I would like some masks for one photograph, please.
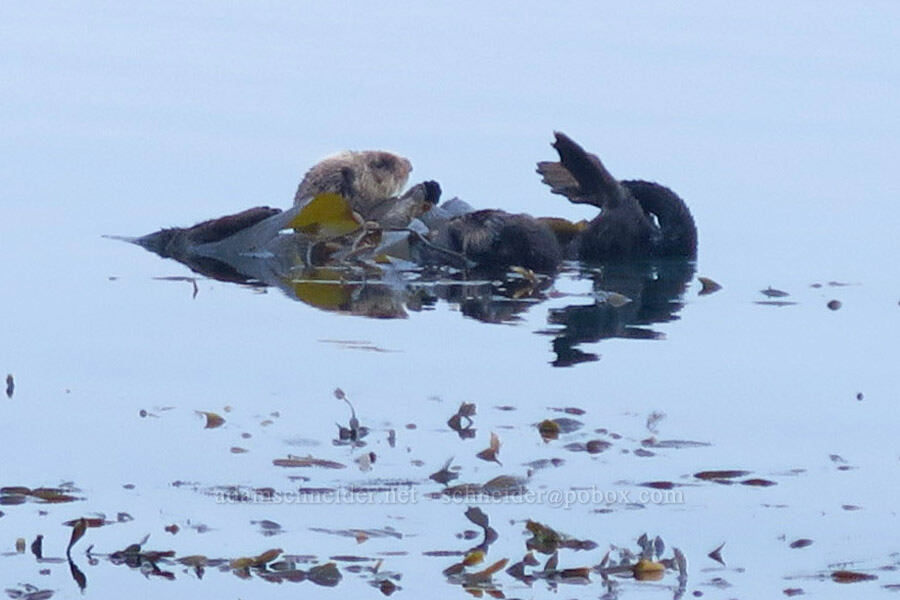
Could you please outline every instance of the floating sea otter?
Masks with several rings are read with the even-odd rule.
[[[136,243],[163,256],[183,261],[202,256],[215,259],[220,254],[250,253],[271,248],[269,244],[285,241],[277,239],[279,232],[290,227],[292,219],[317,197],[327,194],[337,194],[351,208],[360,224],[370,221],[386,228],[404,228],[413,219],[431,208],[440,196],[440,185],[431,181],[420,183],[400,195],[413,167],[406,158],[384,151],[346,151],[324,159],[315,165],[306,173],[295,195],[293,208],[286,211],[268,207],[256,207],[234,214],[202,222],[188,228],[169,228],[135,239]]]
[[[412,166],[409,160],[392,153],[384,151],[345,151],[324,159],[309,169],[299,185],[294,198],[294,206],[302,205],[321,193],[334,193],[343,197],[357,213],[367,220],[376,221],[387,211],[407,182]]]
[[[674,192],[659,184],[643,181],[618,181],[610,175],[599,159],[559,132],[554,145],[561,161],[538,163],[538,171],[554,193],[564,195],[572,202],[597,206],[602,212],[588,224],[573,224],[561,219],[536,219],[526,214],[513,214],[500,210],[474,210],[459,201],[449,210],[436,206],[441,187],[431,181],[418,184],[399,197],[412,168],[408,159],[383,151],[344,152],[321,161],[307,172],[295,195],[295,206],[286,212],[262,206],[186,228],[167,229],[136,239],[137,243],[164,256],[176,258],[195,268],[215,260],[231,263],[262,251],[296,250],[304,231],[294,219],[324,194],[339,194],[351,217],[340,222],[346,234],[367,223],[384,232],[371,247],[374,256],[385,254],[385,241],[400,239],[406,256],[422,264],[448,264],[461,267],[483,266],[492,269],[520,266],[543,272],[554,272],[563,258],[606,260],[665,257],[695,258],[697,245],[696,227],[687,206]],[[323,247],[326,257],[359,256],[360,239],[355,233],[350,237],[337,237]],[[306,253],[310,263],[321,264],[321,253]],[[300,238],[279,233],[288,227],[300,231]],[[341,238],[348,247],[340,252]],[[411,248],[405,239],[412,236]]]
[[[568,244],[576,257],[583,260],[598,260],[652,257],[671,257],[694,258],[697,252],[697,233],[693,217],[683,200],[667,187],[647,181],[617,181],[595,155],[587,153],[584,149],[564,134],[556,132],[554,146],[560,157],[560,162],[539,162],[537,170],[554,193],[563,195],[574,203],[589,204],[600,208],[601,212]]]
[[[538,171],[554,193],[564,195],[573,203],[590,204],[601,209],[601,213],[589,223],[582,225],[555,218],[536,219],[524,214],[511,214],[501,210],[481,210],[456,217],[438,225],[429,235],[434,244],[460,254],[477,264],[492,267],[522,266],[538,271],[553,272],[564,257],[589,261],[665,257],[695,258],[697,248],[697,236],[694,221],[685,203],[667,187],[646,181],[619,181],[612,177],[597,157],[587,152],[564,134],[556,133],[555,147],[560,156],[560,162],[539,162]],[[424,262],[446,261],[446,255],[436,255],[424,248],[421,255]]]

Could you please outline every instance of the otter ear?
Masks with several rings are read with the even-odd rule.
[[[285,228],[293,228],[297,231],[321,239],[325,239],[340,236],[357,230],[362,224],[362,219],[352,209],[342,196],[332,193],[323,193],[316,196],[307,204],[286,224]]]
[[[578,184],[577,202],[593,204],[599,207],[616,205],[625,198],[626,192],[620,184],[606,169],[598,157],[587,152],[579,145],[566,135],[560,132],[555,132],[555,141],[553,145],[560,157],[560,164]],[[563,194],[569,196],[571,201],[576,202],[569,194]]]

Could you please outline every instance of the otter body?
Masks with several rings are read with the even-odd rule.
[[[412,167],[410,161],[393,153],[382,151],[345,151],[324,159],[309,169],[299,185],[294,198],[294,205],[301,205],[317,195],[326,192],[339,194],[349,203],[352,208],[367,220],[372,219],[373,215],[386,200],[397,196],[407,183]]]
[[[493,268],[503,268],[511,266],[519,266],[542,272],[554,272],[562,259],[561,248],[555,236],[547,225],[526,214],[513,214],[500,210],[480,210],[455,217],[440,225],[431,232],[430,239],[434,245],[461,255],[478,265]],[[434,262],[446,257],[426,253],[425,262]]]
[[[590,204],[602,210],[573,240],[572,246],[577,257],[582,260],[601,260],[658,257],[696,258],[697,249],[697,233],[693,218],[685,202],[668,188],[659,184],[645,181],[619,181],[612,177],[598,158],[584,149],[564,134],[556,132],[554,146],[560,157],[560,162],[540,162],[537,169],[553,192],[564,196],[574,203]]]

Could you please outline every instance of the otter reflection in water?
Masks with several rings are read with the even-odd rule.
[[[649,328],[653,324],[670,322],[679,318],[678,314],[684,306],[683,299],[685,291],[695,272],[695,266],[692,261],[676,258],[665,258],[606,263],[583,271],[583,275],[591,279],[598,301],[589,305],[573,305],[549,310],[548,322],[559,327],[543,332],[554,335],[553,349],[556,354],[554,366],[569,366],[582,362],[598,360],[598,355],[577,349],[577,345],[609,338],[642,339],[664,339],[664,334]]]

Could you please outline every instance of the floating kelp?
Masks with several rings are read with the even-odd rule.
[[[532,550],[545,554],[552,554],[563,548],[578,550],[590,550],[596,548],[598,544],[589,540],[580,540],[558,532],[547,526],[532,520],[526,520],[526,530],[532,534],[532,537],[526,541],[526,549]]]
[[[336,399],[341,400],[346,403],[350,410],[351,414],[348,427],[344,427],[338,424],[338,440],[334,440],[337,445],[349,444],[355,447],[363,446],[366,444],[360,440],[370,432],[367,427],[361,426],[357,418],[355,410],[345,393],[341,388],[336,388],[333,393]]]
[[[458,470],[451,470],[451,466],[453,458],[448,459],[440,470],[430,475],[429,479],[441,484],[447,485],[451,481],[456,480],[459,476]]]
[[[288,458],[273,459],[273,465],[281,467],[295,468],[313,467],[331,469],[342,469],[347,466],[336,461],[324,459],[316,458],[310,455],[303,457],[288,455]]]
[[[24,503],[29,500],[35,502],[45,504],[49,504],[66,503],[84,499],[73,494],[81,491],[72,486],[67,485],[63,487],[46,487],[30,488],[23,486],[7,486],[0,488],[0,505],[15,505]]]
[[[724,566],[727,566],[722,556],[722,551],[725,545],[725,542],[723,542],[712,551],[708,553],[708,557]]]
[[[225,424],[225,419],[220,415],[214,412],[204,411],[196,411],[198,415],[205,417],[205,423],[204,428],[208,429],[212,429],[220,427]]]
[[[545,442],[548,442],[556,439],[562,434],[572,433],[583,427],[583,423],[574,419],[563,417],[554,419],[546,419],[537,424],[537,428],[539,433]]]
[[[47,600],[55,594],[54,590],[48,589],[42,589],[30,584],[25,583],[19,584],[17,588],[7,588],[4,590],[8,597],[14,600]]]
[[[496,433],[492,432],[490,438],[490,444],[488,448],[480,452],[475,456],[478,458],[490,462],[494,462],[500,465],[502,465],[497,456],[500,449],[500,440]]]
[[[452,430],[456,432],[461,439],[469,439],[475,436],[476,431],[473,426],[474,422],[472,418],[476,413],[476,405],[473,403],[462,402],[456,413],[448,419],[447,424]]]
[[[699,296],[708,295],[720,290],[722,286],[713,280],[709,278],[700,276],[698,280],[701,284],[701,289],[699,292]]]
[[[837,583],[856,583],[866,581],[870,581],[878,579],[876,575],[853,571],[845,570],[839,570],[831,572],[831,579]]]

